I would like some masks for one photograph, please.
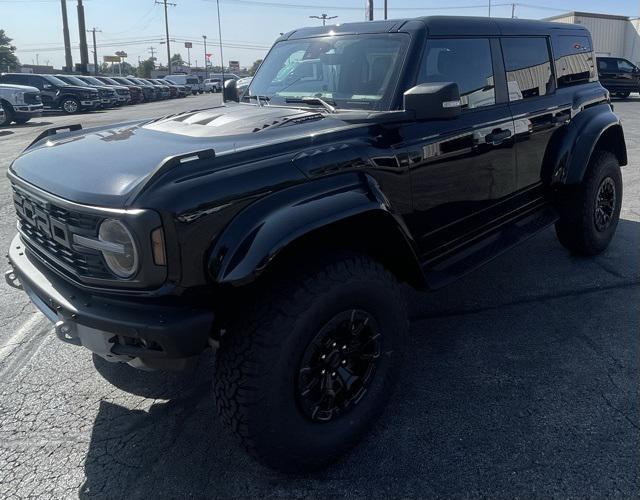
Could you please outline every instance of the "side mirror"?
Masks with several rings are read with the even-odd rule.
[[[53,89],[53,86],[50,84],[46,83],[42,85],[44,90],[48,90]]]
[[[223,97],[223,101],[232,101],[239,102],[239,97],[236,80],[234,79],[229,79],[224,82]]]
[[[461,104],[458,83],[447,82],[442,83],[426,83],[420,84],[408,90],[404,94],[404,109],[413,113],[416,120],[427,120],[450,119],[458,117],[461,112]]]

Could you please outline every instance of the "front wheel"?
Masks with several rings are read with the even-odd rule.
[[[621,98],[625,99],[629,97],[630,96],[630,92],[618,92],[616,95]]]
[[[78,100],[74,98],[66,98],[61,102],[60,107],[64,113],[69,114],[73,114],[77,113],[80,109],[80,104]]]
[[[598,254],[606,249],[613,237],[619,220],[622,198],[622,179],[618,159],[609,151],[596,151],[593,155],[581,184],[560,193],[558,198],[560,214],[560,218],[556,224],[556,233],[561,244],[574,253],[588,256]]]
[[[4,102],[0,102],[0,105],[4,111],[4,116],[0,120],[0,126],[8,126],[14,119],[14,112],[13,107],[9,104]]]
[[[242,310],[241,319],[222,340],[217,360],[214,387],[217,407],[222,419],[237,435],[246,449],[267,466],[283,471],[294,472],[316,469],[334,461],[358,442],[385,406],[400,366],[408,330],[408,320],[400,286],[392,274],[375,261],[363,255],[348,255],[329,259],[298,276],[276,281],[260,294],[251,313]],[[284,269],[282,276],[296,275],[295,269]]]

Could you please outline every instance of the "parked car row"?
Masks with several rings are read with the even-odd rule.
[[[0,126],[14,122],[19,124],[24,123],[33,117],[40,116],[43,108],[59,110],[67,114],[115,107],[125,105],[165,99],[186,97],[192,90],[190,86],[161,79],[149,79],[133,77],[115,77],[71,75],[66,74],[50,75],[19,73],[7,73],[0,75],[0,106],[3,111],[0,117]]]

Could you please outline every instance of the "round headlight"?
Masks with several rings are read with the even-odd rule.
[[[111,243],[110,248],[101,250],[106,263],[110,270],[116,275],[122,278],[130,278],[138,271],[138,255],[135,242],[129,230],[120,221],[112,219],[107,219],[100,224],[99,233],[99,239],[104,242]]]

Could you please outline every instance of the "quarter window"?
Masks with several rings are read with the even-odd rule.
[[[421,65],[417,83],[453,82],[458,84],[463,109],[471,109],[495,104],[495,96],[494,77],[490,44],[488,39],[427,39],[426,46]]]
[[[525,99],[545,95],[553,92],[553,83],[550,58],[547,40],[543,38],[504,38],[501,42],[502,46],[510,101]]]
[[[553,42],[558,83],[558,87],[563,87],[597,80],[596,79],[595,58],[589,38],[586,36],[578,36],[562,35],[554,38]]]

